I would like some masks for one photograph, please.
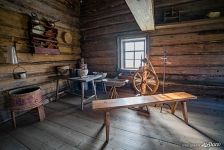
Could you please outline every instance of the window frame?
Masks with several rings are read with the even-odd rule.
[[[121,42],[131,42],[144,41],[145,43],[144,48],[145,46],[144,53],[146,58],[148,55],[149,40],[147,39],[149,39],[147,34],[140,34],[142,35],[128,36],[121,36],[117,38],[118,54],[117,59],[118,65],[117,70],[121,72],[130,71],[134,71],[139,69],[137,68],[125,68],[125,62],[124,64],[125,58],[125,53],[124,44]],[[135,59],[135,55],[133,60],[137,60],[139,59]],[[134,54],[136,52],[135,48],[134,50]],[[120,58],[124,58],[123,60]]]

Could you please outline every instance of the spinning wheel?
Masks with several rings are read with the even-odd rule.
[[[133,82],[134,89],[140,93],[140,95],[150,95],[155,94],[155,93],[157,90],[159,85],[159,81],[157,76],[151,63],[146,57],[143,61],[144,62],[144,66],[139,68],[139,70],[134,74],[133,78]],[[129,108],[137,111],[149,114],[149,110],[147,105],[136,108]],[[144,106],[147,109],[145,110],[144,111]],[[151,70],[150,68],[151,66]]]
[[[150,95],[155,94],[155,93],[157,90],[159,85],[159,81],[154,69],[150,61],[146,58],[143,60],[142,61],[144,62],[144,66],[139,69],[134,75],[133,79],[133,83],[134,89],[140,93],[142,95]],[[150,68],[151,66],[151,70]]]
[[[159,85],[159,81],[157,75],[151,70],[147,68],[148,69],[139,70],[134,74],[133,81],[133,85],[136,91],[137,91],[143,95],[150,95],[155,94],[155,93],[157,90]]]

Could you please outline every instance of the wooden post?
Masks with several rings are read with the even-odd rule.
[[[174,103],[171,109],[171,113],[174,114],[178,104],[178,102],[174,102]]]
[[[104,120],[104,124],[106,128],[106,142],[109,142],[109,137],[110,123],[110,116],[109,112],[105,112]]]
[[[44,106],[42,105],[38,106],[37,108],[39,119],[39,121],[43,121],[45,118],[45,113]]]
[[[187,106],[186,102],[181,102],[181,106],[182,112],[184,119],[184,120],[188,125],[188,119]]]
[[[11,115],[12,121],[14,128],[16,128],[16,123],[15,112],[13,111],[11,111]]]

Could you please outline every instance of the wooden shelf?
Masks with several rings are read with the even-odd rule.
[[[41,23],[36,23],[32,21],[31,21],[33,26],[40,25],[44,26],[43,27],[51,29],[51,28],[55,28],[55,26],[49,26],[47,25],[41,21],[39,22]]]
[[[35,37],[33,37],[33,39],[43,41],[55,43],[59,43],[58,42],[55,38],[55,40],[46,39]]]
[[[33,37],[46,38],[52,38],[50,37],[45,35],[37,34],[32,32],[29,34]]]
[[[38,47],[34,47],[35,53],[38,54],[46,54],[55,55],[60,54],[60,53],[59,49],[46,48]]]
[[[57,45],[58,43],[57,38],[58,30],[53,26],[49,26],[47,22],[40,21],[39,23],[34,22],[31,20],[30,38],[31,41],[30,42],[33,46],[33,53],[40,54],[46,54],[53,55],[60,54],[60,52]],[[43,26],[45,29],[43,33],[44,34],[37,34],[32,32],[35,26]],[[39,29],[34,29],[37,30]]]
[[[182,27],[195,26],[207,24],[222,23],[224,23],[224,17],[219,17],[221,18],[207,19],[203,19],[191,21],[184,21],[176,23],[172,23],[162,24],[156,25],[155,29],[162,29],[175,28],[179,27],[180,28]]]

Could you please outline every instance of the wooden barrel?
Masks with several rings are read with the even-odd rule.
[[[43,104],[42,97],[42,95],[40,87],[34,86],[30,87],[26,87],[13,90],[9,91],[10,106],[10,110],[15,111],[22,111],[31,109],[39,106]]]

